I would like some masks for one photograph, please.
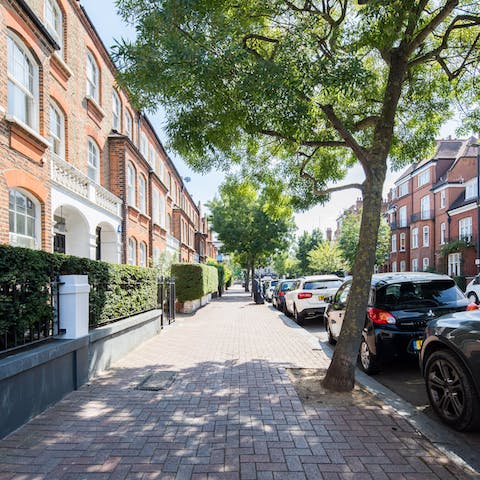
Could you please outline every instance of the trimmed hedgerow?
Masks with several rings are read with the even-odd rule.
[[[202,264],[195,264],[180,263],[172,265],[171,269],[172,275],[175,279],[175,284],[176,294],[178,301],[183,302],[198,299],[209,293],[217,291],[218,285],[218,273],[215,267]]]
[[[93,326],[157,307],[157,272],[153,269],[119,264],[115,264],[60,254],[55,254],[23,248],[0,245],[0,335],[15,325],[19,332],[41,320],[49,320],[52,315],[48,285],[51,280],[55,280],[57,276],[70,274],[87,275],[91,286],[90,297],[90,312],[89,324]]]

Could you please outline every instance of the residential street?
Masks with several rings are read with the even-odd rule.
[[[177,322],[127,356],[110,371],[69,395],[55,406],[0,442],[0,479],[201,479],[365,479],[434,480],[480,478],[479,474],[430,442],[384,396],[372,402],[355,405],[302,403],[288,376],[287,368],[326,368],[329,360],[318,339],[267,305],[255,305],[240,287],[233,287],[220,299],[214,301],[193,315],[177,317]],[[165,382],[166,389],[157,391],[136,389],[148,375],[175,371],[174,383]],[[156,376],[159,384],[168,375]]]

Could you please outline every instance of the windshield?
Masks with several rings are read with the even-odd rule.
[[[388,285],[379,289],[376,294],[376,304],[388,307],[405,307],[410,305],[435,306],[443,305],[461,300],[464,296],[453,280],[436,280],[425,282],[405,282]]]
[[[340,280],[324,280],[322,281],[310,281],[304,283],[303,289],[306,290],[329,289],[330,288],[338,288],[342,285],[342,281]]]
[[[290,286],[295,282],[293,281],[289,281],[291,282],[282,282],[281,286],[281,290],[284,291],[288,290]]]

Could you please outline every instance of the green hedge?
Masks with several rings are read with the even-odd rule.
[[[199,299],[209,293],[217,291],[218,285],[218,273],[215,267],[203,264],[198,264],[178,263],[172,265],[171,269],[172,275],[175,279],[176,298],[181,302]]]
[[[18,325],[18,332],[40,319],[48,319],[53,314],[49,304],[50,298],[47,286],[51,279],[55,279],[57,275],[74,274],[88,275],[88,279],[91,286],[90,297],[90,325],[92,326],[157,307],[157,273],[154,269],[109,263],[71,256],[15,247],[0,245],[0,284],[5,288],[9,285],[28,285],[27,291],[19,295],[7,295],[7,290],[0,290],[0,335],[13,325]]]

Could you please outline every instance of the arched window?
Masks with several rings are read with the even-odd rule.
[[[129,111],[125,108],[125,133],[133,142],[133,118]]]
[[[139,265],[145,267],[147,266],[147,247],[145,243],[146,242],[141,242],[140,245],[139,254],[140,252],[139,261]]]
[[[128,256],[127,263],[131,265],[136,265],[137,263],[137,243],[135,239],[136,238],[130,237],[128,240]]]
[[[128,163],[127,170],[127,204],[135,206],[136,204],[136,174],[134,166],[130,163]]]
[[[8,113],[38,132],[39,126],[39,70],[36,61],[22,41],[12,33],[7,36],[8,54]]]
[[[141,212],[142,213],[146,213],[146,181],[144,176],[140,174],[139,177],[139,208]]]
[[[60,47],[60,51],[59,52],[62,57],[63,53],[63,14],[56,0],[45,0],[44,10],[45,14],[45,20],[46,26],[49,32],[53,37]]]
[[[86,77],[87,75],[87,96],[91,97],[94,100],[99,103],[100,96],[99,73],[99,69],[95,59],[91,52],[87,52]]]
[[[40,203],[24,191],[19,189],[9,189],[9,222],[10,244],[14,246],[18,246],[36,249],[40,248]]]
[[[99,149],[97,145],[93,139],[89,138],[88,141],[88,177],[99,184],[100,174],[99,170],[100,164],[100,154]]]
[[[112,89],[112,128],[120,133],[121,129],[121,104],[120,99],[116,91]]]
[[[50,106],[50,134],[51,148],[54,154],[58,156],[63,159],[65,159],[65,118],[63,113],[55,104],[51,103]]]

